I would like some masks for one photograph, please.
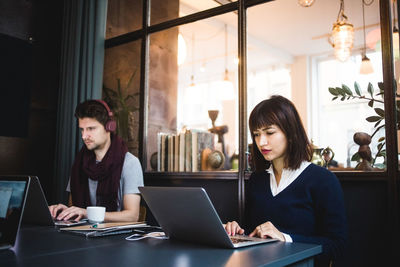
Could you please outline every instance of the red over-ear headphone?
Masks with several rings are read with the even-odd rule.
[[[106,102],[102,100],[94,100],[101,104],[107,110],[109,119],[108,120],[105,125],[105,127],[106,131],[110,132],[114,132],[116,129],[116,122],[113,118],[113,114]]]

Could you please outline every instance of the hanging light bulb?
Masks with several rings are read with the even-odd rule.
[[[191,75],[191,82],[189,86],[190,87],[194,87],[195,86],[194,79],[194,75]]]
[[[360,74],[368,74],[373,73],[374,70],[373,69],[372,64],[369,58],[364,54],[362,58],[362,62],[360,68]]]
[[[366,44],[365,25],[365,18],[364,7],[365,3],[364,0],[362,0],[362,4],[363,20],[363,30],[364,42],[364,46],[362,56],[362,60],[360,68],[360,74],[368,74],[373,73],[373,68],[370,60],[366,55]]]
[[[351,54],[351,50],[353,46],[354,38],[354,29],[353,25],[347,22],[347,17],[344,13],[344,0],[340,0],[340,8],[337,19],[333,26],[331,37],[334,40],[331,43],[335,50],[334,51],[335,57],[339,60],[343,62],[349,58]]]
[[[194,52],[195,46],[194,44],[195,40],[194,33],[192,33],[192,42],[191,46],[192,44],[191,51],[192,49],[191,53],[192,61],[192,73],[190,78],[191,82],[190,83],[189,88],[191,88],[195,87],[194,78],[195,67],[194,63],[195,65],[194,58]]]
[[[314,0],[298,0],[298,4],[303,7],[310,7],[314,2]]]
[[[224,78],[220,85],[220,99],[222,100],[226,100],[233,99],[234,97],[234,92],[233,83],[230,81],[229,76],[229,72],[227,67],[228,53],[228,39],[227,30],[227,26],[225,23],[225,67]]]

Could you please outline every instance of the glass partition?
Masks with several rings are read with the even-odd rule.
[[[346,55],[346,50],[337,42],[335,50],[332,44],[336,41],[331,34],[340,9],[340,1],[327,1],[320,5],[316,2],[312,7],[304,8],[291,1],[273,1],[248,8],[247,17],[248,95],[248,115],[257,103],[275,94],[283,95],[293,101],[299,112],[304,125],[315,148],[332,148],[325,151],[327,155],[323,164],[334,170],[381,170],[385,169],[384,151],[385,147],[382,139],[385,135],[384,122],[383,101],[379,85],[382,81],[382,71],[380,35],[379,1],[374,1],[369,5],[363,5],[363,1],[345,1],[344,12],[347,16],[347,23],[352,24],[354,35],[350,52]],[[373,71],[360,73],[362,60],[364,53],[369,58]],[[356,133],[363,133],[362,141]],[[251,138],[249,134],[248,139],[250,144]],[[319,159],[324,156],[319,154]]]
[[[142,28],[142,14],[143,4],[142,0],[111,0],[108,1],[107,14],[106,39],[114,37],[134,31]]]
[[[140,66],[141,42],[139,40],[104,50],[105,51],[102,98],[110,105],[117,123],[117,134],[123,138],[127,144],[130,152],[138,157],[139,141],[139,123],[140,91]]]
[[[151,34],[150,39],[150,54],[148,84],[149,90],[148,133],[147,153],[149,157],[148,171],[187,172],[224,170],[237,169],[238,125],[237,82],[237,16],[233,12],[224,15],[218,16]]]

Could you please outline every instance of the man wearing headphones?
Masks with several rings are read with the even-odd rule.
[[[77,106],[75,111],[84,144],[76,157],[71,170],[71,174],[67,189],[70,193],[69,202],[69,207],[62,204],[48,206],[53,218],[60,220],[79,220],[87,217],[86,212],[86,206],[102,206],[106,207],[105,221],[138,221],[140,205],[140,198],[138,186],[143,186],[143,175],[141,165],[138,159],[128,151],[127,146],[121,138],[113,133],[116,128],[116,123],[113,119],[113,115],[107,104],[101,100],[87,100]]]

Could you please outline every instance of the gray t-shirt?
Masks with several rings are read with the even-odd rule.
[[[140,193],[138,189],[139,186],[143,186],[143,174],[140,162],[134,155],[129,152],[126,152],[124,162],[121,175],[119,191],[118,192],[118,204],[117,211],[123,210],[123,195],[130,194],[138,194]],[[89,178],[89,191],[91,203],[96,203],[96,194],[98,181],[93,180]],[[70,182],[69,180],[66,190],[68,192],[70,192]]]

